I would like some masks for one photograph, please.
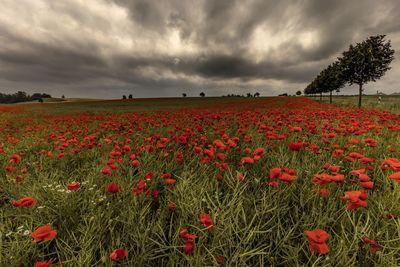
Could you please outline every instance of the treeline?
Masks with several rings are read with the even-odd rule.
[[[39,100],[40,101],[44,98],[51,98],[51,95],[44,93],[35,93],[31,95],[29,95],[25,92],[21,91],[18,91],[17,93],[11,94],[0,93],[0,103],[8,103],[6,104],[13,103],[23,102]]]
[[[238,94],[234,94],[222,95],[222,97],[260,97],[260,94],[261,93],[257,92],[253,94],[249,93],[245,94],[247,95],[241,94],[243,95]]]
[[[351,85],[356,83],[359,87],[359,93],[358,106],[361,107],[363,87],[363,85],[371,81],[375,81],[382,77],[386,71],[390,69],[389,65],[394,58],[394,51],[391,47],[390,41],[384,41],[385,35],[379,35],[375,36],[372,36],[362,42],[355,45],[350,45],[349,49],[343,52],[341,57],[324,69],[320,73],[304,90],[305,95],[321,94],[330,92],[330,103],[332,103],[332,92],[334,91],[338,92],[347,84]]]

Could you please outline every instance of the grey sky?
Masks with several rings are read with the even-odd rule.
[[[233,93],[259,92],[263,95],[274,95],[284,92],[293,93],[304,88],[320,71],[339,56],[352,43],[359,42],[373,34],[386,34],[396,51],[400,51],[400,1],[396,0],[283,0],[277,1],[257,0],[219,1],[191,0],[152,1],[104,0],[0,0],[0,92],[13,92],[23,90],[29,92],[45,92],[58,96],[64,94],[69,97],[118,98],[123,94],[132,94],[136,97],[179,96],[183,93],[196,96],[202,91],[209,95],[219,95]],[[396,52],[392,68],[381,80],[365,85],[366,92],[371,93],[379,90],[387,93],[399,92],[400,63]],[[357,92],[352,88],[344,88],[343,92]]]

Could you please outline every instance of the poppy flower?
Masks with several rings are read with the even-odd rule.
[[[241,173],[237,173],[237,177],[240,182],[242,182],[244,180],[245,176],[245,175],[242,171]]]
[[[20,175],[17,175],[15,178],[16,183],[19,183],[23,181],[24,179],[24,177]]]
[[[395,158],[389,158],[384,160],[382,165],[382,169],[387,169],[385,168],[389,167],[393,170],[397,172],[400,171],[400,160],[399,160]]]
[[[267,185],[273,188],[275,188],[279,187],[279,183],[277,182],[268,182]]]
[[[172,175],[171,173],[165,173],[161,175],[162,180],[163,179],[167,179],[173,176]]]
[[[324,188],[317,190],[317,191],[321,196],[326,197],[329,195],[329,189]]]
[[[101,170],[102,174],[109,175],[113,174],[112,173],[112,169],[111,168],[107,166],[108,167],[105,167]]]
[[[67,185],[68,190],[74,191],[80,189],[81,185],[79,182],[72,182]]]
[[[343,197],[341,197],[341,199],[348,202],[347,207],[348,210],[352,210],[361,207],[366,207],[367,205],[366,198],[367,200],[367,194],[365,191],[359,190],[361,191],[349,191],[345,192],[345,196]]]
[[[137,187],[132,188],[132,192],[136,195],[138,195],[143,192],[147,185],[145,181],[143,180],[139,180]]]
[[[117,183],[112,182],[106,185],[106,191],[109,193],[115,193],[119,192],[121,188],[120,187]]]
[[[202,148],[198,146],[196,146],[193,148],[193,152],[197,154],[200,154],[202,152]]]
[[[170,201],[168,201],[167,207],[170,211],[174,212],[176,210],[177,206],[174,202]]]
[[[265,150],[264,148],[258,147],[260,148],[256,148],[254,151],[253,155],[256,156],[262,156],[264,154]]]
[[[186,255],[191,255],[193,251],[194,247],[194,240],[190,239],[189,239],[185,241],[184,247],[184,251]]]
[[[21,160],[21,156],[17,154],[12,154],[14,155],[11,155],[9,163],[11,163],[18,164]]]
[[[135,159],[135,160],[132,161],[131,164],[134,168],[135,166],[135,168],[140,166],[140,162],[139,161]]]
[[[198,238],[198,236],[190,234],[187,229],[182,229],[179,233],[179,237],[189,239],[194,239]]]
[[[374,182],[368,181],[366,182],[362,182],[361,185],[364,189],[373,189],[374,187]]]
[[[294,181],[295,177],[294,175],[290,175],[289,173],[285,172],[284,172],[280,175],[279,179],[286,183],[290,183]]]
[[[166,179],[166,184],[168,185],[172,185],[176,183],[176,180],[174,179]]]
[[[366,236],[362,237],[362,239],[365,245],[366,244],[370,246],[374,252],[380,251],[381,250],[381,246],[374,240],[370,239]]]
[[[40,262],[36,262],[34,265],[34,267],[50,267],[52,265],[53,261],[53,259],[48,259],[50,260]]]
[[[391,179],[399,183],[400,183],[400,171],[398,172],[396,172],[390,175],[389,178],[390,179]]]
[[[121,261],[125,259],[128,255],[128,251],[122,248],[118,248],[113,251],[112,252],[109,257],[110,260],[113,261]]]
[[[220,266],[223,266],[225,263],[225,257],[221,255],[217,256],[215,258],[217,262]]]
[[[55,230],[54,231],[50,225],[45,225],[37,228],[31,235],[37,242],[42,241],[44,240],[49,241],[53,239],[57,236],[57,232]]]
[[[303,143],[299,142],[297,143],[292,143],[288,144],[288,148],[292,151],[301,151],[299,150],[303,147]]]
[[[309,241],[309,247],[311,252],[315,252],[321,254],[325,254],[329,252],[329,248],[325,242],[327,241],[329,237],[328,233],[321,229],[314,229],[316,230],[309,231],[305,231],[304,233],[307,237]]]
[[[240,161],[242,164],[252,164],[254,163],[254,159],[250,157],[242,157]]]
[[[12,200],[12,205],[16,207],[30,207],[36,204],[36,199],[35,199],[32,197],[24,197],[18,200]]]
[[[199,217],[200,217],[200,223],[206,227],[206,228],[211,229],[213,226],[213,221],[210,215],[206,213],[201,213]]]
[[[269,177],[270,179],[274,179],[279,177],[281,173],[281,168],[272,168],[269,173]]]

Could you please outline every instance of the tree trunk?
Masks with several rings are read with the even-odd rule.
[[[362,83],[360,83],[359,86],[359,96],[358,103],[358,107],[361,108],[362,98]]]
[[[332,104],[332,91],[330,91],[330,104]]]

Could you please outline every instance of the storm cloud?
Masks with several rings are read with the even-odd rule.
[[[371,35],[385,33],[396,51],[400,50],[400,0],[356,0],[352,1],[288,0],[277,1],[255,0],[220,0],[216,1],[186,0],[157,1],[145,0],[46,0],[0,0],[2,8],[0,15],[0,92],[13,92],[23,90],[29,92],[46,92],[58,96],[64,94],[68,97],[119,98],[123,94],[132,94],[136,97],[179,96],[183,93],[196,96],[202,91],[209,95],[219,95],[233,93],[259,92],[263,95],[274,95],[284,92],[293,93],[304,88],[320,71],[339,56],[350,44],[361,41]],[[366,85],[367,94],[379,90],[390,94],[399,91],[400,64],[396,58],[391,69],[380,81]],[[344,92],[353,93],[353,88],[344,88]]]

